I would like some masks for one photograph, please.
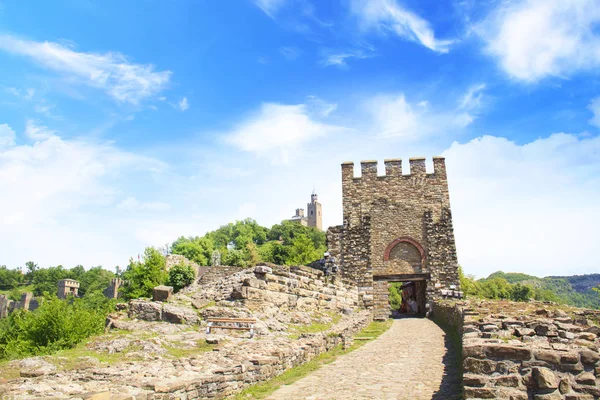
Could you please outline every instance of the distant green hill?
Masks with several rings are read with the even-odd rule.
[[[512,284],[518,283],[533,287],[541,300],[547,300],[554,301],[579,307],[600,309],[600,293],[591,289],[600,285],[600,274],[577,275],[571,276],[552,276],[540,278],[522,273],[507,273],[498,271],[483,279],[478,282],[483,282],[491,280],[495,278],[501,278]]]

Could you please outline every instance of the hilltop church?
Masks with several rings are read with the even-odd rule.
[[[296,209],[296,213],[292,218],[288,219],[288,221],[300,223],[302,225],[316,228],[320,231],[322,231],[322,205],[318,201],[318,195],[314,191],[311,195],[311,202],[307,204],[307,213],[305,216],[304,211],[306,211],[302,208]]]

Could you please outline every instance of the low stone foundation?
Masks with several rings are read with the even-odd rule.
[[[598,399],[600,395],[600,326],[600,311],[570,308],[536,302],[530,303],[516,303],[504,301],[466,302],[439,301],[433,304],[433,316],[456,329],[462,336],[463,358],[463,383],[465,399],[540,399]]]
[[[347,343],[353,334],[366,327],[372,321],[370,312],[364,311],[323,333],[311,334],[304,335],[294,343],[289,343],[285,346],[264,343],[265,350],[258,354],[249,354],[239,355],[238,364],[214,370],[206,374],[189,381],[176,381],[155,386],[152,399],[159,400],[209,398],[225,398],[247,387],[273,378],[293,367],[298,366],[310,361],[317,356],[338,346]]]

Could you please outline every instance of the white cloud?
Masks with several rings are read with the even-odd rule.
[[[346,60],[354,58],[355,59],[364,59],[373,57],[373,55],[365,53],[363,50],[349,50],[345,51],[325,51],[321,63],[321,64],[325,66],[335,66],[344,68],[348,66]]]
[[[484,84],[479,84],[471,87],[464,96],[460,104],[460,109],[469,110],[479,109],[482,106],[483,92],[487,86]]]
[[[169,81],[171,73],[170,71],[154,71],[153,65],[132,63],[122,54],[111,52],[103,54],[78,52],[57,43],[49,42],[38,42],[20,39],[9,35],[0,35],[0,49],[10,53],[21,55],[32,59],[42,66],[60,73],[65,77],[68,82],[76,82],[104,90],[117,101],[135,104],[146,98],[153,96],[165,88]]]
[[[436,110],[431,108],[428,101],[420,101],[416,105],[408,102],[404,94],[382,94],[369,99],[365,102],[364,107],[370,117],[369,124],[371,133],[383,138],[395,137],[410,141],[421,140],[430,136],[442,134],[447,135],[464,128],[471,124],[475,119],[480,106],[483,87],[479,85],[475,91],[472,87],[463,98],[455,109]]]
[[[31,88],[28,88],[24,90],[19,89],[11,87],[7,87],[9,88],[6,88],[6,91],[11,94],[18,97],[21,97],[27,100],[32,100],[35,94],[35,89]]]
[[[497,58],[502,69],[513,78],[529,82],[534,82],[549,76],[565,77],[577,71],[594,69],[600,67],[600,35],[598,35],[597,25],[600,21],[600,8],[596,0],[524,0],[515,2],[505,2],[481,23],[475,27],[475,31],[487,42],[487,52]]]
[[[189,108],[189,104],[187,98],[188,97],[183,97],[182,99],[177,105],[180,111],[185,111]]]
[[[463,144],[455,143],[442,154],[446,156],[459,260],[469,273],[484,276],[496,270],[525,272],[540,276],[590,273],[597,272],[598,266],[595,255],[597,251],[596,231],[600,221],[598,210],[600,199],[600,137],[581,139],[574,135],[560,133],[522,145],[519,145],[504,138],[485,136]]]
[[[263,103],[259,111],[246,119],[226,135],[226,141],[244,151],[253,153],[270,158],[275,163],[288,163],[291,157],[300,150],[302,145],[317,138],[342,130],[340,127],[323,123],[318,121],[319,115],[312,115],[308,106],[304,104],[294,105],[285,105],[273,103]],[[320,107],[322,116],[323,109]]]
[[[43,140],[48,139],[54,136],[56,132],[50,129],[46,126],[38,125],[36,121],[30,119],[26,120],[25,134],[29,139],[34,140]]]
[[[36,139],[33,145],[14,145],[4,149],[0,147],[0,194],[0,209],[4,215],[0,220],[0,240],[11,252],[4,252],[0,263],[15,267],[31,259],[45,266],[61,264],[71,266],[81,263],[96,265],[102,263],[106,266],[123,265],[133,249],[125,228],[132,229],[140,222],[126,223],[103,214],[114,202],[114,198],[124,190],[130,190],[130,183],[123,181],[134,177],[137,183],[142,176],[164,168],[163,164],[155,160],[118,149],[111,144],[93,142],[88,140],[66,140],[54,134],[39,133],[49,128],[29,124]],[[0,124],[0,133],[4,127]]]
[[[138,201],[135,197],[127,197],[117,205],[117,208],[128,210],[136,210],[159,211],[165,211],[170,209],[172,207],[168,204],[163,202],[142,202]]]
[[[363,29],[376,29],[383,33],[392,32],[404,39],[418,43],[436,52],[443,53],[447,53],[452,42],[451,40],[440,40],[435,38],[435,34],[428,21],[401,6],[396,0],[372,0],[368,1],[360,0],[351,0],[351,12],[356,15]]]
[[[0,124],[0,149],[12,146],[16,145],[15,144],[16,135],[14,131],[8,124]]]
[[[273,19],[279,11],[285,4],[287,0],[254,0],[254,4],[262,10],[266,14]]]
[[[588,104],[588,109],[593,113],[593,117],[588,121],[590,124],[599,128],[600,128],[600,97],[595,97],[597,98],[592,99],[589,105]]]

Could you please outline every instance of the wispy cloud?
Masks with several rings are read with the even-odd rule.
[[[285,59],[289,60],[290,61],[296,60],[301,54],[300,48],[299,50],[297,47],[280,47],[279,51]]]
[[[596,97],[589,102],[588,108],[593,114],[593,116],[588,122],[592,125],[596,127],[600,128],[600,97]]]
[[[254,4],[262,10],[266,14],[273,19],[279,11],[285,4],[287,0],[254,0]]]
[[[35,94],[35,89],[31,88],[23,89],[25,90],[15,88],[13,87],[7,87],[5,90],[9,93],[15,96],[23,98],[27,100],[32,100]]]
[[[351,11],[358,19],[363,29],[375,29],[383,33],[391,32],[404,39],[418,43],[438,53],[447,53],[453,41],[436,39],[434,31],[429,22],[412,12],[403,7],[395,0],[351,0]]]
[[[346,60],[351,59],[363,59],[370,58],[374,56],[374,54],[365,52],[364,50],[358,49],[353,50],[344,50],[340,51],[332,50],[323,50],[323,57],[321,60],[321,64],[325,66],[335,66],[343,68],[347,68],[347,64]]]
[[[181,112],[185,111],[189,108],[189,104],[187,98],[188,97],[183,97],[177,105],[177,106]]]
[[[12,146],[16,145],[15,144],[16,135],[13,129],[7,124],[0,124],[0,149]]]
[[[498,60],[500,66],[510,77],[527,82],[534,82],[549,76],[565,77],[577,71],[590,70],[600,67],[600,36],[596,28],[600,20],[600,9],[596,0],[526,0],[518,2],[505,2],[495,10],[482,22],[475,26],[475,31],[487,42],[486,51]]]
[[[26,121],[25,134],[29,139],[36,141],[48,139],[56,135],[56,131],[49,129],[47,126],[39,125],[35,120],[29,119]]]
[[[79,52],[60,44],[51,42],[38,42],[22,39],[9,35],[0,35],[0,50],[28,57],[44,67],[62,74],[70,82],[75,82],[103,90],[117,101],[135,104],[162,91],[167,85],[171,75],[171,71],[155,71],[153,66],[149,64],[138,64],[130,62],[125,56],[119,53],[111,52],[103,54]]]

